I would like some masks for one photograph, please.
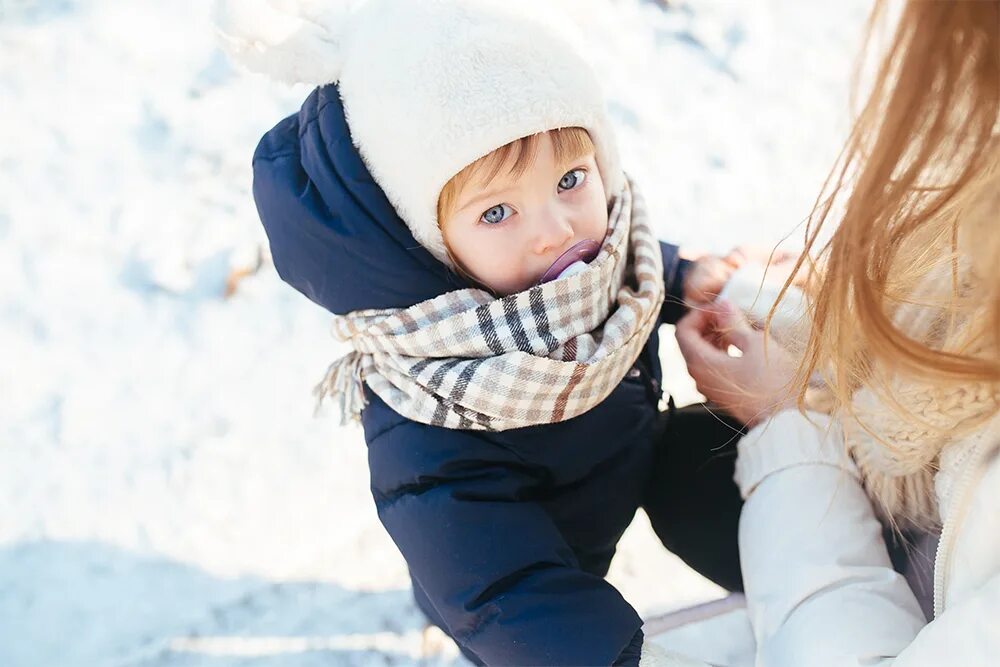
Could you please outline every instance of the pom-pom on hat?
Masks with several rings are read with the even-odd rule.
[[[621,190],[624,180],[601,86],[569,15],[560,15],[559,6],[571,12],[572,4],[533,0],[218,0],[215,21],[226,49],[246,67],[287,83],[338,84],[352,138],[368,168],[418,242],[445,264],[453,268],[437,223],[437,201],[443,186],[466,166],[511,141],[537,133],[567,127],[586,128],[595,146],[597,162],[609,197]]]

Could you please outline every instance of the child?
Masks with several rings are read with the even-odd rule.
[[[655,241],[639,197],[622,172],[598,80],[559,15],[548,15],[543,4],[508,0],[372,0],[351,12],[333,3],[298,1],[280,13],[265,2],[235,2],[218,14],[224,38],[243,62],[286,80],[320,84],[300,110],[265,135],[254,156],[254,194],[280,277],[336,315],[335,330],[354,350],[333,364],[320,392],[338,397],[346,414],[360,413],[369,452],[372,491],[380,519],[407,561],[419,607],[478,664],[679,664],[643,640],[640,617],[604,578],[619,539],[638,507],[645,506],[659,535],[675,547],[688,541],[672,528],[671,511],[657,504],[670,480],[650,481],[665,464],[666,413],[662,413],[657,327],[679,317],[686,264],[673,246]],[[713,495],[733,504],[732,526],[698,526],[728,544],[706,555],[704,571],[734,588],[739,586],[735,552],[735,515],[740,507],[730,467],[721,477],[731,488]],[[677,476],[698,479],[694,465]],[[724,567],[737,574],[725,582]]]

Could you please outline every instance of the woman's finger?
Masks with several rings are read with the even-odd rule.
[[[728,354],[717,346],[712,340],[715,335],[716,322],[719,314],[713,309],[692,309],[686,316],[679,321],[676,327],[675,336],[692,375],[697,375],[703,366],[715,366],[728,359]]]
[[[800,253],[787,250],[781,250],[764,246],[746,245],[740,245],[733,249],[723,259],[737,268],[748,262],[772,266],[784,263],[797,258]]]
[[[727,300],[719,299],[713,304],[712,309],[715,313],[713,320],[717,337],[721,347],[725,349],[732,345],[745,352],[752,343],[753,337],[758,334],[752,327],[744,314],[733,304]]]
[[[748,257],[744,246],[740,246],[731,250],[723,259],[726,262],[736,269],[740,268],[747,262]]]
[[[776,251],[772,260],[772,264],[781,264],[793,261],[797,259],[801,253],[801,251],[780,250]]]
[[[677,322],[675,334],[679,341],[683,339],[685,343],[695,339],[700,339],[708,334],[715,319],[716,315],[711,307],[697,307],[689,310],[687,314]]]

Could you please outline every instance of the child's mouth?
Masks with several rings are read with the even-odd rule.
[[[596,257],[601,247],[600,243],[591,239],[585,239],[575,244],[557,258],[541,277],[538,284],[543,284],[561,277],[565,271],[569,276],[581,270]],[[572,268],[572,271],[567,271]]]

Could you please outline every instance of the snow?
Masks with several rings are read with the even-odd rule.
[[[224,297],[230,273],[254,268],[264,239],[250,195],[249,156],[262,133],[297,107],[307,93],[234,70],[215,45],[205,0],[0,0],[0,397],[0,663],[6,667],[220,665],[464,665],[453,645],[425,627],[409,596],[405,565],[379,524],[369,498],[364,440],[357,426],[338,427],[332,414],[313,419],[311,387],[342,349],[330,339],[325,313],[281,283],[268,261]],[[742,242],[769,244],[796,234],[847,131],[848,80],[867,2],[689,0],[662,5],[642,0],[579,0],[566,12],[592,35],[594,58],[606,79],[625,164],[643,188],[662,238],[716,252]],[[641,515],[624,537],[609,578],[646,617],[724,594],[662,549]],[[683,404],[697,398],[668,335],[663,337],[668,386]],[[684,650],[697,652],[697,630],[687,629]]]

